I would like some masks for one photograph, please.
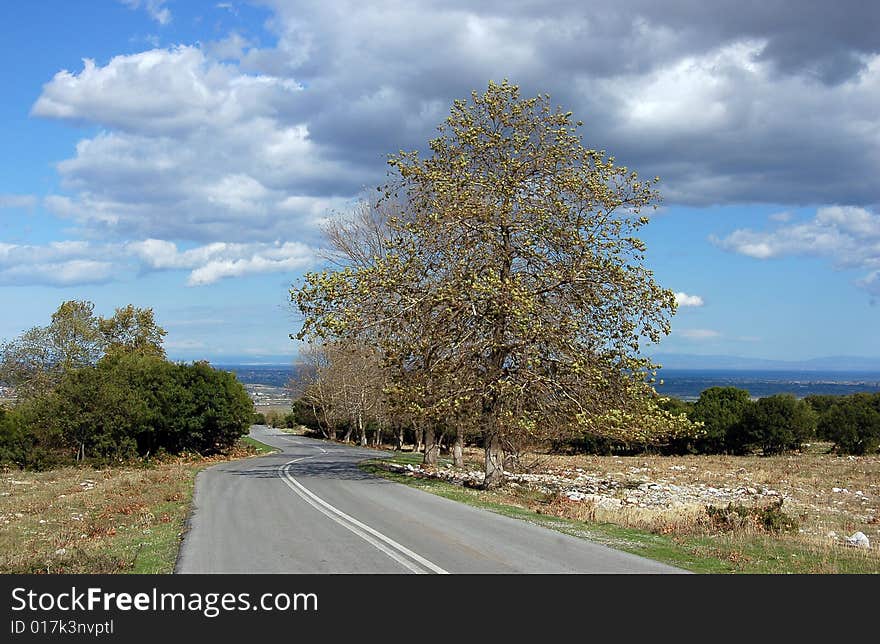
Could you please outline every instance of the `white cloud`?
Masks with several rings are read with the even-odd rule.
[[[675,298],[676,304],[680,307],[700,307],[704,305],[702,297],[695,295],[691,295],[684,292],[675,292]]]
[[[201,286],[211,284],[226,278],[263,273],[292,273],[313,265],[317,260],[317,250],[298,242],[234,244],[221,242],[180,250],[175,243],[154,239],[133,242],[101,244],[83,241],[62,241],[41,245],[19,245],[0,242],[0,285],[44,284],[51,285],[68,285],[98,283],[124,278],[138,271],[180,270],[189,272],[187,286]]]
[[[783,212],[772,213],[768,218],[772,221],[785,223],[791,221],[794,217],[792,213],[788,211],[781,211]]]
[[[608,150],[646,176],[659,175],[666,204],[744,202],[878,202],[880,189],[863,171],[880,163],[875,114],[880,95],[880,62],[873,34],[841,41],[824,33],[825,23],[791,26],[783,8],[761,8],[765,19],[737,14],[737,20],[718,21],[640,2],[636,11],[603,1],[594,14],[576,3],[560,3],[552,13],[516,3],[442,4],[381,2],[345,4],[266,0],[272,15],[265,25],[278,40],[262,48],[234,30],[203,46],[181,46],[114,57],[104,65],[87,59],[80,71],[61,71],[47,83],[31,111],[37,116],[98,125],[101,133],[81,141],[73,156],[58,165],[65,191],[53,212],[72,217],[92,234],[209,241],[261,241],[302,239],[314,233],[314,204],[340,203],[382,182],[388,152],[424,147],[454,100],[485,87],[487,80],[507,77],[522,85],[524,94],[545,93],[586,121],[583,138],[588,145]],[[156,13],[165,8],[161,2],[129,0],[129,4]],[[294,213],[283,208],[294,201],[306,204]],[[800,48],[796,55],[779,48],[786,44]],[[235,9],[224,1],[217,9]]]
[[[143,8],[153,20],[164,26],[170,23],[172,19],[171,11],[164,6],[168,0],[118,0],[132,9],[136,9]]]
[[[235,66],[216,62],[197,47],[180,47],[115,57],[102,67],[87,59],[80,73],[60,72],[47,84],[31,111],[35,116],[94,123],[108,129],[77,144],[75,156],[57,164],[65,188],[73,194],[47,197],[46,206],[57,215],[72,218],[94,234],[216,241],[244,237],[246,241],[304,238],[315,235],[315,209],[343,208],[351,196],[367,185],[364,174],[344,160],[332,160],[311,138],[307,124],[280,119],[280,114],[302,99],[301,87],[291,79],[241,73]]]
[[[677,335],[692,340],[708,340],[717,338],[721,336],[721,333],[717,331],[708,329],[680,329],[673,332]]]
[[[0,209],[33,209],[37,203],[37,198],[32,195],[8,194],[0,194]]]
[[[155,239],[150,239],[140,242],[133,242],[126,245],[127,250],[141,259],[145,266],[155,270],[178,269],[191,270],[187,283],[190,287],[210,284],[225,278],[261,273],[280,272],[293,272],[307,267],[315,263],[317,255],[315,250],[301,243],[295,242],[268,244],[249,244],[215,243],[182,251],[173,243]]]
[[[712,238],[713,242],[727,250],[762,260],[785,256],[812,256],[830,259],[836,268],[851,268],[868,270],[869,274],[856,283],[870,292],[876,292],[877,272],[880,267],[880,216],[862,208],[850,206],[832,206],[818,209],[814,218],[808,222],[782,225],[771,231],[754,231],[750,229],[739,229],[722,239]]]
[[[880,296],[880,270],[875,270],[864,276],[864,277],[857,281],[857,285],[873,295]]]

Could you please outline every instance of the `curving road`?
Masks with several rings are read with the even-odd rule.
[[[255,425],[250,436],[282,450],[278,453],[216,465],[201,472],[196,481],[193,515],[176,564],[178,573],[679,573],[679,569],[517,520],[472,507],[364,473],[356,465],[365,458],[376,457],[377,452],[282,433]]]

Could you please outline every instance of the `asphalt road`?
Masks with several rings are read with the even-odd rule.
[[[524,522],[485,511],[367,474],[356,466],[361,459],[376,457],[378,452],[290,435],[255,425],[250,436],[282,450],[278,453],[220,464],[200,472],[196,481],[194,509],[177,563],[178,573],[671,573],[684,572],[676,568]]]

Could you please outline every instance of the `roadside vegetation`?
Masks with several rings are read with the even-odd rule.
[[[44,574],[49,573],[130,573],[165,574],[173,571],[191,505],[195,476],[201,469],[222,461],[272,451],[267,445],[244,438],[222,455],[207,457],[191,454],[146,459],[111,465],[89,466],[66,466],[44,471],[26,471],[7,467],[0,470],[0,573]]]
[[[877,505],[880,500],[880,456],[840,457],[818,451],[778,456],[613,456],[540,454],[524,478],[510,476],[506,484],[487,491],[476,485],[480,451],[467,448],[464,469],[451,468],[451,461],[443,458],[436,469],[423,466],[417,453],[398,453],[390,460],[375,460],[362,464],[364,470],[429,492],[697,572],[720,573],[880,573],[880,555],[876,548],[866,549],[849,546],[844,537],[858,531],[880,541]],[[572,493],[586,479],[610,483],[600,494],[582,495]],[[652,504],[650,496],[637,493],[652,486],[668,490],[667,503]],[[744,491],[730,500],[724,492]]]
[[[0,573],[172,573],[191,502],[195,476],[200,469],[219,461],[272,451],[268,446],[245,437],[252,420],[253,405],[244,388],[231,373],[213,369],[207,363],[177,364],[166,360],[162,342],[165,332],[154,320],[152,310],[128,306],[117,309],[109,319],[95,316],[91,301],[66,301],[55,311],[48,326],[34,328],[0,346],[0,383],[15,394],[11,405],[0,407]]]
[[[9,410],[0,408],[0,462],[25,469],[44,470],[76,463],[113,464],[146,457],[190,453],[206,455],[226,453],[248,429],[253,415],[253,403],[233,374],[212,368],[208,363],[178,364],[167,361],[161,342],[166,332],[154,322],[152,310],[126,306],[107,319],[94,316],[92,302],[70,300],[61,304],[47,327],[35,327],[0,347],[0,380],[15,390],[15,403]]]

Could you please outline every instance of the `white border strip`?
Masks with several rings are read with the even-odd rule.
[[[338,524],[352,532],[414,573],[423,574],[428,571],[440,574],[450,574],[446,570],[440,567],[387,536],[336,508],[306,488],[295,479],[290,472],[291,466],[298,462],[312,457],[304,457],[287,462],[278,468],[279,475],[291,490],[310,505]]]

